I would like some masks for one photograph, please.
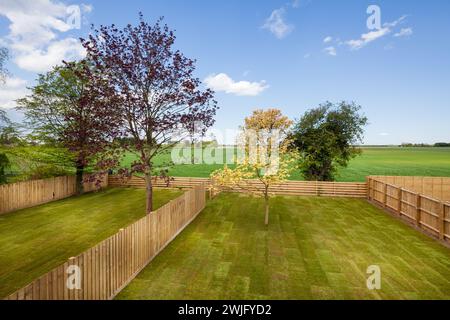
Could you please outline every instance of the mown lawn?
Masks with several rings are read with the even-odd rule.
[[[183,232],[119,294],[118,299],[450,299],[450,250],[431,239],[369,204],[364,199],[346,199],[303,197],[276,197],[271,204],[271,222],[267,229],[263,223],[263,205],[261,200],[233,194],[223,194],[208,203],[207,207],[193,223]],[[367,277],[366,270],[370,265],[377,265],[381,268],[382,286],[380,291],[368,291],[366,284]]]
[[[27,284],[36,278],[63,263],[69,258],[79,254],[117,232],[121,228],[134,222],[145,214],[145,190],[129,189],[109,189],[101,192],[88,194],[78,197],[74,197],[11,213],[0,215],[0,297],[4,297]],[[181,195],[183,191],[173,190],[155,190],[154,201],[155,210],[171,200]]]
[[[373,148],[363,148],[363,154],[352,160],[347,168],[341,169],[338,173],[337,181],[364,182],[367,175],[389,175],[412,176],[427,176],[450,177],[450,148],[387,148],[375,147]],[[198,164],[196,165],[177,165],[170,168],[170,175],[177,177],[209,177],[212,172],[223,167],[221,164]],[[155,166],[163,166],[170,162],[171,158],[171,153],[166,153],[157,157],[155,161]],[[129,165],[137,158],[132,154],[127,154],[123,161],[123,165]],[[303,178],[297,169],[291,177],[291,180],[302,180]]]

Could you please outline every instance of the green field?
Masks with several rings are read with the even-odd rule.
[[[450,148],[387,148],[376,147],[372,148],[364,148],[362,155],[352,160],[347,168],[340,170],[339,174],[338,181],[359,182],[365,181],[366,176],[371,175],[389,175],[412,176],[435,176],[450,177]],[[182,177],[208,177],[212,171],[222,168],[224,165],[213,165],[200,164],[196,165],[177,165],[170,168],[170,175]],[[170,154],[165,154],[158,157],[155,161],[155,166],[162,166],[170,161]],[[128,154],[123,161],[123,165],[128,165],[137,158],[132,154]],[[302,180],[301,175],[295,171],[291,178],[293,180]]]
[[[24,286],[38,277],[65,262],[69,258],[77,255],[116,233],[119,229],[129,225],[145,215],[145,190],[129,189],[110,189],[101,192],[86,194],[82,196],[69,198],[39,206],[6,214],[0,216],[0,298],[5,296]],[[177,190],[155,190],[154,197],[154,207],[158,208],[183,193]]]
[[[263,200],[234,194],[222,194],[207,204],[207,208],[119,294],[118,299],[446,299],[450,299],[450,250],[437,242],[361,199],[346,199],[303,197],[276,197],[271,203],[271,220],[268,229],[263,223]],[[381,290],[368,290],[366,284],[368,276],[366,272],[371,264],[381,267]]]

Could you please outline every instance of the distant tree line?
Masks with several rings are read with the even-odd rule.
[[[399,146],[402,147],[439,147],[450,147],[450,143],[443,142],[439,142],[434,144],[416,143],[403,143]]]

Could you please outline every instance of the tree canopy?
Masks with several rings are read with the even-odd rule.
[[[147,213],[152,211],[152,187],[151,176],[154,157],[185,138],[192,124],[198,122],[202,124],[200,130],[204,132],[213,125],[217,106],[212,90],[200,88],[201,84],[200,80],[194,76],[195,61],[186,57],[178,50],[174,48],[176,38],[173,31],[166,25],[162,25],[162,18],[152,25],[145,21],[141,13],[138,24],[134,26],[130,24],[121,30],[114,25],[94,28],[88,39],[80,39],[87,53],[87,59],[92,61],[99,73],[89,75],[89,79],[94,83],[106,81],[112,85],[115,90],[112,94],[117,98],[109,107],[120,117],[114,124],[124,129],[124,135],[131,138],[129,146],[123,146],[126,150],[137,153],[138,159],[129,170],[122,170],[123,173],[140,172],[145,174],[147,190]]]
[[[270,188],[280,184],[288,179],[293,168],[297,157],[297,152],[288,150],[290,141],[286,137],[287,131],[293,123],[277,109],[271,109],[267,110],[255,110],[252,115],[246,118],[244,125],[238,139],[239,147],[236,169],[231,169],[226,166],[222,169],[216,171],[211,174],[211,179],[213,183],[213,187],[217,189],[228,189],[248,192],[254,195],[263,197],[265,202],[265,224],[269,225],[269,201],[271,196]],[[255,181],[262,186],[262,187],[255,186]]]
[[[335,180],[338,168],[347,166],[350,160],[358,155],[362,151],[355,145],[362,142],[365,127],[368,121],[366,117],[358,112],[360,112],[361,107],[353,103],[342,102],[335,104],[328,102],[314,109],[307,111],[295,125],[290,135],[293,147],[301,153],[302,159],[298,166],[300,171],[307,180],[330,181]]]
[[[68,150],[74,166],[77,172],[77,185],[78,193],[82,192],[82,178],[85,168],[95,160],[97,166],[101,168],[103,164],[98,160],[99,154],[104,151],[118,134],[116,115],[110,108],[110,99],[104,95],[107,90],[106,82],[92,84],[86,76],[89,72],[94,73],[96,72],[88,62],[67,63],[63,66],[59,66],[44,74],[39,75],[36,85],[31,88],[31,94],[17,101],[18,109],[24,112],[27,123],[32,129],[35,138],[50,145],[62,146]]]

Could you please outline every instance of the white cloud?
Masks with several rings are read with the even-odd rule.
[[[384,23],[383,26],[389,28],[393,28],[400,24],[402,24],[408,16],[409,15],[404,15],[402,16],[398,19],[392,22]]]
[[[62,60],[72,61],[84,56],[86,52],[77,39],[71,38],[67,38],[63,40],[52,42],[45,50],[37,49],[28,51],[24,54],[19,54],[15,60],[17,65],[21,68],[29,71],[40,72],[44,72],[50,70],[53,66],[61,64]]]
[[[0,108],[6,109],[10,109],[16,106],[15,100],[24,97],[28,93],[28,89],[26,87],[27,81],[19,78],[7,78],[4,84],[0,85]]]
[[[379,136],[390,136],[390,134],[385,132],[381,132],[383,133],[379,133]]]
[[[358,50],[365,46],[371,42],[376,40],[386,35],[390,32],[390,28],[385,27],[384,28],[364,34],[362,34],[360,39],[347,41],[347,43],[353,51],[354,50]]]
[[[413,32],[412,28],[402,28],[399,32],[394,34],[394,37],[407,37],[412,35],[413,33]]]
[[[331,46],[324,49],[324,51],[329,55],[333,56],[337,56],[337,52],[335,47]]]
[[[325,43],[329,43],[334,39],[330,36],[326,36],[328,37],[324,38],[323,42]]]
[[[381,29],[369,32],[361,35],[360,39],[350,40],[345,43],[353,50],[358,50],[370,43],[387,35],[391,33],[393,28],[400,24],[404,22],[408,15],[403,15],[398,19],[392,22],[385,23]],[[412,28],[411,31],[412,34]]]
[[[260,94],[269,87],[265,81],[255,82],[244,81],[240,81],[236,82],[225,73],[218,74],[213,74],[207,77],[204,81],[207,87],[208,87],[215,91],[238,95],[239,96],[256,96]]]
[[[1,40],[11,49],[13,56],[13,61],[20,67],[28,71],[46,71],[50,68],[49,63],[60,63],[62,59],[77,58],[82,58],[81,44],[77,44],[79,48],[75,48],[74,38],[58,39],[59,35],[74,28],[74,25],[67,21],[70,6],[56,0],[2,0],[0,3],[0,16],[5,16],[10,22],[9,27],[9,34]],[[86,13],[92,11],[92,6],[83,4],[80,7],[80,13]],[[43,62],[34,59],[43,59]],[[59,61],[55,61],[58,57]]]
[[[294,28],[292,25],[287,24],[284,20],[285,10],[284,8],[274,10],[271,14],[270,17],[266,19],[265,23],[262,28],[268,30],[272,33],[279,39],[281,39],[287,36]]]

